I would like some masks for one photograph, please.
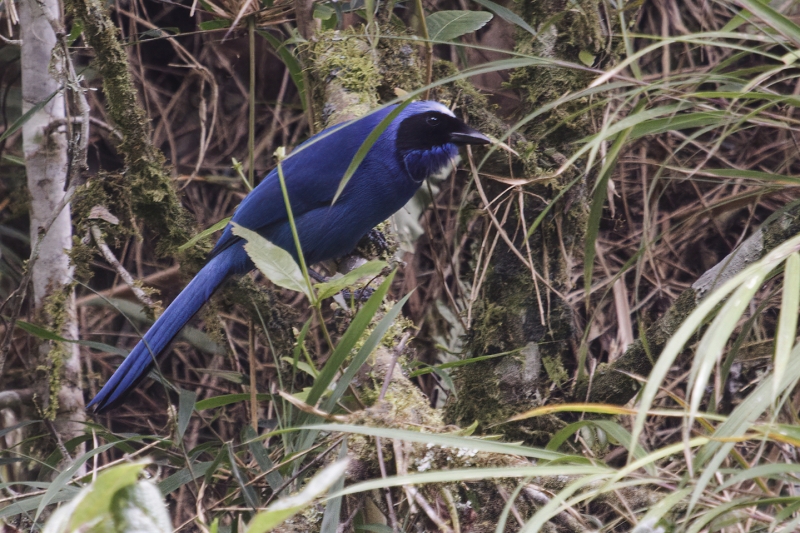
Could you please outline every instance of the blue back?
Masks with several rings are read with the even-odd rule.
[[[323,131],[302,144],[281,164],[304,256],[308,265],[341,256],[353,249],[361,237],[408,202],[426,177],[447,164],[457,156],[457,146],[451,145],[438,149],[432,158],[430,152],[422,165],[418,154],[409,154],[406,161],[398,158],[394,146],[398,123],[410,114],[430,106],[430,102],[414,102],[401,112],[378,138],[334,205],[330,205],[343,176],[365,139],[395,106],[391,106],[349,123]],[[242,201],[231,221],[254,231],[297,256],[276,168]],[[230,226],[225,229],[212,254],[231,246],[241,246],[241,242],[233,235]],[[245,255],[238,254],[240,259],[235,272],[247,272],[253,267]]]

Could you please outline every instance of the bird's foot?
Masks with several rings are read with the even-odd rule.
[[[393,242],[383,231],[377,228],[373,228],[365,235],[361,238],[355,250],[357,254],[365,258],[377,258],[381,257],[385,258],[393,255],[396,250],[397,244]]]
[[[382,253],[389,250],[390,244],[384,232],[376,228],[372,228],[365,236],[366,241],[376,248]]]

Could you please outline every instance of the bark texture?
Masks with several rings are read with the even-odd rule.
[[[20,10],[23,112],[47,101],[23,126],[23,148],[31,200],[30,218],[31,244],[41,238],[38,257],[32,266],[33,306],[38,322],[67,339],[78,339],[78,331],[71,269],[68,253],[72,245],[72,230],[69,205],[63,208],[54,222],[50,223],[64,197],[68,166],[65,101],[63,87],[63,62],[54,51],[58,42],[52,22],[62,19],[58,0],[27,0],[20,3]],[[36,403],[41,415],[54,421],[59,438],[66,441],[83,433],[85,417],[78,346],[73,343],[47,342],[40,345],[37,361],[32,366],[36,368]]]

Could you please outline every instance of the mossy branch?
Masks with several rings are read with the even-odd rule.
[[[109,17],[104,3],[97,0],[68,0],[65,5],[69,13],[83,21],[86,40],[96,53],[95,64],[103,78],[103,86],[111,119],[123,136],[117,150],[123,155],[126,168],[126,191],[129,196],[133,214],[148,221],[148,226],[160,234],[162,238],[157,249],[160,254],[165,255],[188,239],[190,226],[188,217],[182,207],[165,169],[165,157],[152,143],[150,124],[145,112],[139,104],[136,89],[129,71],[127,54],[119,39],[118,30]]]

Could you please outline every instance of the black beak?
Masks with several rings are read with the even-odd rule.
[[[476,130],[465,125],[463,125],[461,130],[450,133],[450,142],[457,145],[483,145],[491,143],[490,139]]]

